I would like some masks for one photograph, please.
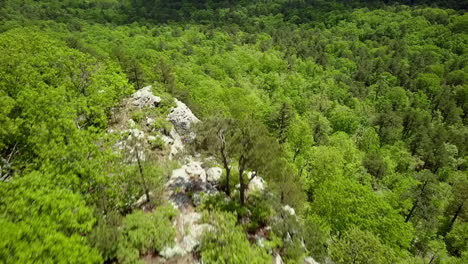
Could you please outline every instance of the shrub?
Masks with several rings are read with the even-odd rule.
[[[161,131],[163,134],[168,135],[169,135],[170,131],[172,126],[170,122],[162,118],[157,118],[152,125],[152,128],[157,131]]]
[[[363,231],[355,227],[345,232],[343,236],[337,241],[331,244],[331,258],[337,263],[390,263],[394,263],[395,257],[392,249],[381,243],[380,239],[372,233],[367,231]]]
[[[89,236],[90,243],[101,252],[102,255],[105,260],[110,260],[116,258],[118,241],[120,233],[119,228],[120,223],[121,225],[122,216],[117,212],[111,212],[104,217],[98,218],[97,224],[94,228]]]
[[[274,213],[270,204],[272,201],[265,195],[254,194],[248,197],[249,201],[245,206],[241,206],[237,199],[225,199],[226,196],[222,193],[218,193],[214,195],[206,195],[202,197],[202,203],[200,208],[203,210],[228,212],[235,214],[240,218],[243,218],[243,226],[247,232],[255,232],[259,228],[267,225],[269,219]]]
[[[161,137],[156,137],[153,139],[148,141],[149,145],[150,145],[151,149],[158,149],[163,150],[165,146],[165,142],[163,141]]]
[[[236,216],[233,214],[216,211],[209,214],[204,214],[204,217],[207,222],[212,225],[214,230],[211,232],[206,232],[202,239],[201,250],[201,258],[204,263],[220,263],[233,264],[250,263],[255,264],[272,263],[271,256],[269,256],[265,250],[255,245],[250,245],[250,244],[242,228],[236,224]]]
[[[138,263],[139,256],[144,253],[157,251],[156,252],[160,251],[166,246],[170,246],[173,241],[176,234],[172,224],[172,218],[176,215],[176,211],[171,207],[162,207],[151,213],[146,213],[142,211],[136,211],[126,216],[123,223],[123,228],[118,241],[117,257],[120,263]]]
[[[137,110],[133,112],[132,111],[131,118],[137,123],[138,123],[142,121],[145,117],[145,113],[141,110]]]
[[[307,249],[314,258],[319,261],[324,261],[324,259],[327,255],[327,241],[330,236],[331,229],[327,222],[315,214],[311,214],[307,216],[304,222],[304,229],[303,234],[304,242]]]
[[[246,205],[250,213],[250,222],[244,225],[248,232],[253,232],[259,228],[267,225],[268,220],[274,213],[272,208],[270,204],[273,201],[264,195],[258,195],[256,194],[249,197],[249,203]]]
[[[276,236],[280,238],[283,242],[279,251],[282,252],[283,258],[287,263],[300,263],[304,256],[306,249],[302,245],[302,239],[305,238],[304,227],[299,221],[296,215],[292,215],[287,211],[282,208],[278,208],[276,211],[276,215],[272,218],[271,225],[271,232]]]

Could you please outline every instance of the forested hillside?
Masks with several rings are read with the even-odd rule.
[[[395,263],[468,264],[468,20],[468,1],[390,0],[360,1],[290,0],[160,1],[118,0],[60,1],[2,0],[0,6],[0,263],[317,263]],[[180,234],[174,227],[179,211],[174,209],[167,197],[171,172],[182,165],[188,156],[203,157],[205,166],[222,168],[222,176],[214,194],[207,189],[186,191],[207,230],[189,257],[169,258],[166,253]],[[192,124],[177,130],[185,149],[175,154],[179,135],[174,136],[174,109],[185,109],[182,101],[193,111]],[[132,105],[146,90],[160,98],[150,104]],[[254,190],[249,186],[261,178],[266,182],[265,190]],[[151,134],[143,145],[135,129]],[[169,191],[181,192],[180,186]]]

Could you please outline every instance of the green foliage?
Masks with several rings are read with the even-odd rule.
[[[238,215],[238,217],[244,219],[243,223],[242,225],[247,232],[255,232],[259,228],[266,226],[269,222],[270,218],[274,215],[273,209],[270,203],[270,198],[265,195],[253,194],[248,197],[248,202],[244,207],[237,200],[229,200],[222,194],[218,194],[212,195],[204,195],[202,198],[202,203],[199,210],[205,210],[209,212],[225,212]]]
[[[446,237],[449,248],[453,255],[457,256],[461,256],[464,252],[468,252],[468,242],[466,238],[466,235],[468,231],[468,224],[465,222],[461,222],[463,223],[458,223],[453,227],[452,231],[449,232]]]
[[[165,146],[165,141],[164,143],[163,139],[159,136],[153,139],[148,141],[149,144],[151,149],[156,149],[163,150]]]
[[[120,235],[120,227],[122,220],[121,216],[118,212],[114,211],[99,218],[96,225],[93,229],[89,236],[89,240],[91,245],[100,251],[102,255],[105,260],[111,259],[115,259],[117,255],[118,244],[118,240]]]
[[[328,254],[327,249],[328,244],[328,240],[330,236],[331,229],[327,221],[314,214],[309,214],[304,222],[304,242],[307,249],[314,258],[319,261],[323,260]]]
[[[0,184],[2,225],[11,229],[0,229],[10,251],[1,251],[0,262],[40,262],[48,258],[55,262],[100,262],[98,254],[90,245],[98,249],[106,262],[116,257],[120,222],[114,211],[124,215],[131,212],[138,197],[150,190],[153,194],[149,206],[160,204],[165,172],[153,163],[143,161],[140,167],[126,162],[136,157],[119,157],[110,151],[113,142],[103,133],[118,103],[135,88],[151,85],[162,100],[159,107],[134,113],[131,118],[142,122],[145,115],[155,117],[154,130],[167,135],[171,127],[165,117],[174,105],[173,95],[187,104],[206,125],[198,135],[202,142],[199,147],[225,168],[227,186],[241,185],[242,194],[247,188],[247,171],[255,171],[268,182],[268,190],[276,195],[277,203],[293,205],[300,221],[289,221],[275,236],[285,241],[284,230],[301,230],[302,223],[312,239],[304,244],[315,258],[325,257],[330,234],[334,237],[336,262],[350,261],[348,252],[362,248],[358,261],[364,256],[384,264],[382,250],[392,248],[400,258],[396,263],[465,263],[468,256],[463,238],[467,218],[466,179],[468,90],[467,45],[467,7],[465,1],[404,0],[400,1],[204,1],[58,1],[6,0],[0,7]],[[245,204],[214,202],[213,208],[238,214],[251,232],[280,214],[270,198],[251,196]],[[304,251],[295,238],[288,243],[270,241],[286,261],[297,261]],[[129,262],[138,261],[141,248],[120,246],[120,254]],[[147,144],[160,148],[161,140]],[[248,245],[242,237],[239,247]],[[238,257],[233,263],[246,262]]]
[[[169,135],[170,131],[172,126],[169,121],[166,120],[161,118],[157,118],[152,125],[152,128],[157,131],[161,131],[163,133],[167,135]]]
[[[145,113],[141,110],[134,110],[136,111],[132,112],[131,117],[136,123],[140,123],[145,117]]]
[[[209,214],[204,214],[205,221],[212,225],[213,231],[211,232],[206,232],[203,237],[200,251],[202,262],[211,263],[233,263],[244,263],[246,259],[251,263],[268,263],[272,261],[270,257],[265,250],[255,245],[250,245],[242,228],[236,225],[236,219],[235,215],[229,213],[213,212]]]
[[[92,210],[88,208],[80,195],[63,188],[52,183],[49,175],[43,175],[39,173],[31,173],[11,182],[1,183],[0,192],[3,198],[0,202],[0,209],[2,213],[0,232],[3,239],[0,254],[0,261],[7,263],[31,263],[51,261],[61,263],[72,261],[78,263],[99,263],[101,259],[99,253],[88,245],[86,238],[80,235],[88,233],[91,229],[95,220],[92,215]]]
[[[170,206],[157,208],[154,213],[147,213],[140,211],[136,211],[131,214],[127,215],[123,221],[123,228],[118,239],[117,257],[121,263],[139,263],[139,256],[144,253],[151,252],[159,252],[166,246],[171,246],[175,236],[175,231],[172,225],[172,220],[176,215],[175,210]]]
[[[36,220],[30,220],[27,222],[14,222],[4,219],[0,219],[1,228],[0,233],[3,239],[0,243],[0,261],[4,263],[45,263],[49,262],[60,263],[67,263],[71,262],[78,263],[101,263],[102,259],[97,250],[91,248],[84,237],[74,234],[70,236],[64,233],[59,232],[52,227],[47,227],[42,220],[36,218]]]
[[[271,231],[275,237],[281,237],[282,243],[276,250],[282,253],[284,259],[286,263],[298,263],[302,261],[306,255],[306,251],[303,246],[303,239],[305,240],[309,239],[304,237],[304,230],[308,226],[302,224],[297,217],[297,215],[291,215],[288,211],[280,207],[276,209],[275,214],[270,221]]]
[[[165,169],[159,164],[150,161],[141,162],[141,167],[143,171],[143,176],[141,175],[139,166],[137,164],[127,165],[116,165],[119,170],[115,177],[114,181],[110,185],[110,196],[115,199],[113,202],[116,208],[112,208],[123,212],[127,212],[131,210],[135,203],[146,191],[150,192],[151,199],[150,201],[152,205],[159,205],[162,201],[162,194],[164,190],[164,177]]]
[[[331,244],[331,258],[337,263],[395,263],[395,256],[391,248],[386,247],[373,233],[366,231],[362,231],[357,228],[352,228],[346,232],[336,241]]]
[[[413,237],[413,231],[411,225],[403,222],[403,218],[380,196],[374,193],[367,187],[348,179],[338,178],[327,181],[317,189],[311,209],[331,224],[332,231],[336,233],[342,233],[354,226],[362,230],[371,232],[378,235],[383,243],[395,249],[403,249],[408,248]]]

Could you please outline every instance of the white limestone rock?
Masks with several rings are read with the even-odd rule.
[[[134,204],[135,207],[141,207],[147,200],[147,195],[145,194],[143,194]],[[152,193],[151,191],[148,193],[150,198],[154,197],[153,191]]]
[[[139,108],[150,107],[154,107],[158,106],[161,101],[161,98],[152,94],[152,86],[147,86],[135,92],[132,96],[133,101],[133,105]]]
[[[146,124],[147,126],[151,126],[155,123],[155,119],[150,117],[146,117]]]
[[[192,125],[200,121],[185,104],[175,98],[176,107],[172,108],[170,113],[168,114],[167,118],[174,126],[179,134],[183,136],[187,136],[187,140],[193,139],[195,135],[194,135],[193,131],[190,131]]]
[[[167,247],[163,249],[160,255],[167,259],[171,258],[175,256],[182,256],[194,251],[196,247],[200,245],[202,236],[205,232],[209,232],[214,228],[208,224],[201,224],[201,214],[197,212],[182,212],[178,217],[175,226],[179,234],[183,234],[183,236],[178,243],[176,239],[176,244],[172,247]]]
[[[174,143],[174,139],[172,139],[172,138],[165,135],[162,135],[160,136],[163,141],[166,145],[173,145]]]
[[[248,187],[248,191],[251,192],[256,192],[254,191],[262,192],[265,188],[266,183],[265,182],[263,178],[257,175],[249,182]],[[248,175],[249,179],[251,177],[252,173],[253,172],[249,172]]]
[[[129,140],[130,140],[134,138],[134,139],[141,140],[145,138],[145,133],[142,131],[136,128],[134,128],[129,130],[130,134],[130,135],[128,139]]]
[[[289,214],[293,216],[295,215],[295,211],[294,208],[290,207],[289,205],[285,205],[284,207],[283,205],[283,210],[284,210],[289,213]]]
[[[118,142],[114,145],[114,149],[121,151],[126,153],[125,157],[127,162],[136,163],[137,161],[135,150],[138,150],[138,156],[143,162],[146,158],[143,145],[142,144],[146,137],[144,132],[138,129],[134,128],[133,129],[125,130],[119,132],[125,136],[128,135],[124,140]]]
[[[280,255],[278,254],[276,254],[274,258],[274,264],[282,264],[284,263]]]
[[[187,252],[183,249],[179,246],[181,245],[176,244],[175,246],[171,247],[165,247],[159,254],[166,259],[168,259],[172,258],[176,256],[182,256],[186,254]]]
[[[320,263],[316,261],[311,257],[310,256],[306,258],[305,258],[303,262],[303,264],[320,264]]]
[[[169,134],[170,138],[172,138],[173,142],[171,145],[169,157],[171,159],[173,159],[173,157],[184,149],[184,145],[181,137],[174,128],[173,126]]]
[[[137,125],[136,124],[134,120],[133,119],[129,119],[128,122],[128,127],[133,128]]]
[[[256,243],[259,247],[265,248],[265,241],[267,241],[264,237],[260,236],[257,235],[256,237],[255,235]]]
[[[213,168],[209,168],[206,172],[207,177],[207,181],[214,184],[218,184],[221,178],[223,170],[221,168],[217,167],[211,167]]]
[[[201,165],[202,164],[201,162],[193,161],[184,166],[185,168],[186,173],[198,180],[199,180],[203,183],[205,183],[207,179],[205,170],[203,169]]]
[[[207,224],[200,224],[201,218],[201,214],[196,212],[191,212],[186,214],[182,214],[180,218],[179,231],[183,234],[187,234],[182,238],[181,246],[186,252],[190,252],[194,250],[200,243],[201,238],[204,233],[209,231],[213,228]]]

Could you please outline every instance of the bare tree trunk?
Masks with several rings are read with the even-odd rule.
[[[230,175],[231,169],[229,165],[225,156],[223,156],[223,163],[226,173],[226,195],[229,196],[230,196]]]
[[[299,173],[299,177],[302,177],[303,172],[304,168],[305,168],[309,165],[309,161],[307,160],[305,164],[300,167]]]
[[[418,202],[418,200],[416,200],[407,216],[405,220],[405,224],[407,221],[408,223],[411,218],[413,214],[415,209],[416,209]]]
[[[244,159],[242,155],[241,158],[239,160],[239,176],[240,194],[240,202],[243,207],[245,204],[245,190],[246,186],[244,180],[243,173],[244,175]]]
[[[18,143],[16,142],[14,146],[7,159],[6,160],[0,157],[0,160],[3,164],[4,165],[0,166],[0,179],[1,181],[5,181],[10,177],[12,176],[13,172],[11,161],[14,155],[16,154],[17,150],[16,150]],[[3,173],[3,171],[5,168],[5,173]]]
[[[220,153],[221,155],[224,168],[226,171],[226,195],[229,196],[230,196],[230,175],[231,169],[228,161],[226,152],[225,151],[225,139],[224,132],[225,131],[221,130],[218,132],[218,136],[221,141]]]
[[[428,264],[432,264],[435,259],[436,255],[434,254],[431,258]]]
[[[452,218],[447,230],[447,233],[450,232],[452,228],[454,223],[458,217],[463,207],[464,202],[462,202],[458,207],[453,217]]]
[[[414,202],[413,206],[407,216],[405,220],[405,222],[409,222],[409,221],[411,218],[416,208],[420,197],[424,192],[426,185],[427,187],[428,181],[426,180],[423,185],[421,189],[421,191],[415,202]]]
[[[143,188],[144,192],[145,192],[147,204],[148,203],[150,202],[149,190],[148,190],[144,175],[142,166],[140,160],[138,152],[138,149],[135,145],[135,154],[137,159],[137,163],[139,168],[139,172],[142,180]]]
[[[251,177],[248,178],[248,183],[249,183],[257,176],[257,172],[253,171],[255,172],[252,172]]]
[[[244,173],[243,170],[239,170],[239,174],[240,188],[240,202],[242,206],[245,205],[245,186],[243,174]]]

